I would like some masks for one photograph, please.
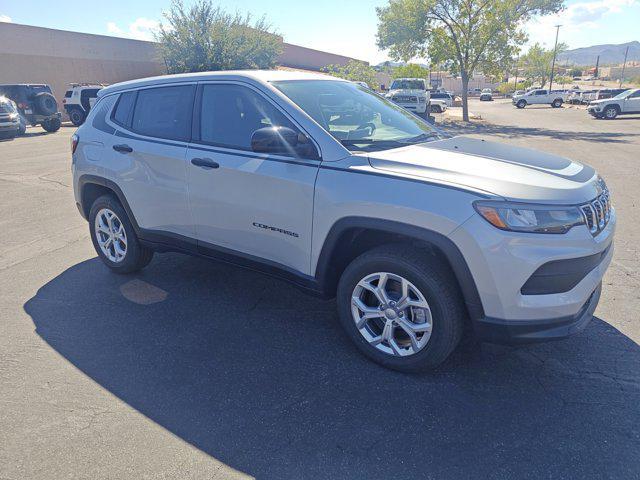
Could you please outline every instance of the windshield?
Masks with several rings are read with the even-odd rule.
[[[630,95],[631,94],[637,90],[630,89],[632,90],[627,90],[619,94],[614,97],[616,99],[623,99]]]
[[[415,79],[416,80],[404,79],[399,79],[393,81],[390,88],[392,90],[425,90],[425,85],[423,80]]]
[[[416,116],[369,90],[352,83],[327,80],[304,80],[300,81],[283,81],[273,82],[274,86],[290,99],[347,148],[354,151],[377,151],[443,138],[439,132]]]

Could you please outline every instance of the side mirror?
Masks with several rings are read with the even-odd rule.
[[[273,126],[258,129],[253,134],[251,140],[251,147],[254,152],[264,153],[283,154],[291,153],[299,143],[298,134],[293,130],[286,127]]]
[[[311,141],[303,134],[286,127],[276,126],[271,126],[258,129],[253,134],[251,140],[251,148],[253,152],[287,155],[316,159],[320,157]]]

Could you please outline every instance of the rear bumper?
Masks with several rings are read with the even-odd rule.
[[[599,284],[582,308],[574,315],[550,319],[519,321],[515,322],[487,317],[475,320],[474,329],[479,339],[490,343],[507,344],[517,344],[541,342],[562,339],[575,334],[583,330],[591,320],[600,298],[601,292],[601,284]]]

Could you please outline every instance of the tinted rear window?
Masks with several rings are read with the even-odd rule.
[[[132,130],[143,135],[176,140],[186,140],[190,138],[193,98],[195,87],[191,85],[163,87],[140,90],[136,101],[132,124]]]
[[[129,126],[130,122],[130,116],[135,100],[136,92],[126,92],[121,94],[115,109],[112,119],[117,123],[124,126]]]
[[[72,96],[72,92],[71,90],[67,90],[65,93],[65,98],[71,98]]]

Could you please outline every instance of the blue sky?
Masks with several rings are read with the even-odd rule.
[[[376,63],[387,59],[385,52],[379,52],[375,45],[377,18],[374,7],[385,5],[387,0],[325,0],[310,2],[295,0],[223,0],[214,2],[231,11],[238,10],[260,16],[265,15],[285,41],[309,47],[346,55]],[[0,0],[0,20],[45,27],[99,34],[150,39],[152,30],[162,18],[162,12],[169,8],[171,0],[111,0],[104,2],[69,0],[59,3],[48,0]],[[561,23],[560,39],[573,48],[605,43],[621,43],[640,39],[640,0],[568,0],[565,11],[557,15],[530,22],[526,27],[530,37],[530,43],[536,41],[552,45],[555,32],[554,25]]]

